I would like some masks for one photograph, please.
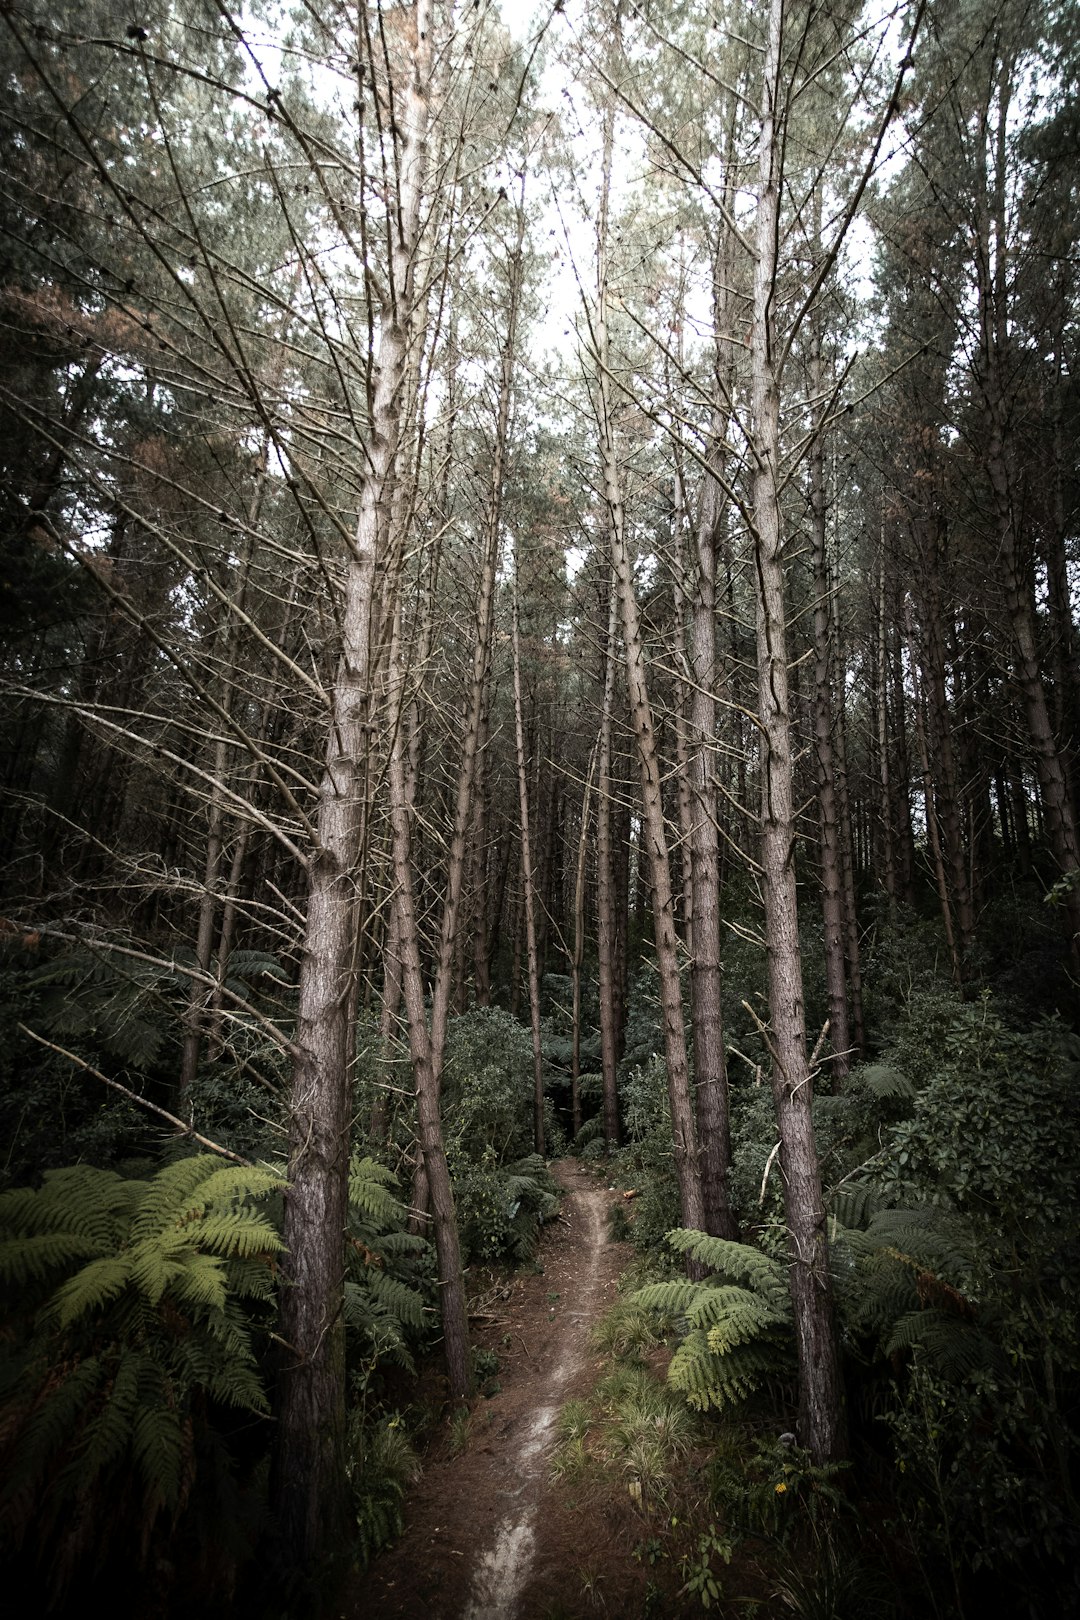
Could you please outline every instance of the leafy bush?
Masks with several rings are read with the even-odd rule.
[[[900,1502],[919,1541],[936,1552],[958,1591],[981,1571],[992,1569],[996,1581],[1055,1591],[1078,1551],[1071,1488],[1080,1357],[1076,1278],[1080,1254],[1080,1222],[1075,1201],[1080,1135],[1076,1088],[1080,1043],[1058,1020],[1046,1020],[1027,1030],[1010,1029],[988,999],[969,1004],[947,994],[917,995],[884,1057],[891,1075],[910,1079],[915,1099],[909,1116],[887,1127],[883,1160],[866,1179],[863,1209],[847,1201],[848,1230],[833,1229],[834,1270],[846,1333],[868,1362],[862,1381],[894,1438]]]
[[[558,1190],[539,1155],[531,1154],[512,1164],[499,1164],[489,1147],[479,1163],[471,1162],[458,1153],[452,1161],[459,1228],[463,1251],[477,1260],[492,1260],[505,1256],[518,1263],[534,1258],[541,1225],[558,1211]]]
[[[530,1033],[509,1014],[498,1009],[476,1009],[450,1022],[443,1092],[447,1155],[452,1177],[463,1255],[481,1261],[504,1257],[521,1262],[533,1257],[541,1225],[558,1210],[557,1188],[540,1157],[533,1152],[533,1060]],[[548,1114],[549,1129],[555,1124]]]

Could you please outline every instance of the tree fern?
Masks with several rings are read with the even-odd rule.
[[[682,1334],[668,1370],[668,1382],[697,1410],[729,1407],[749,1397],[767,1377],[789,1370],[791,1321],[786,1276],[780,1264],[750,1246],[679,1228],[667,1234],[670,1246],[715,1272],[701,1283],[681,1279],[649,1285],[633,1294],[628,1303],[678,1320]]]
[[[244,1304],[269,1298],[280,1238],[254,1203],[282,1185],[267,1171],[228,1167],[206,1155],[172,1162],[148,1180],[127,1180],[113,1173],[80,1166],[46,1174],[41,1188],[0,1195],[0,1280],[7,1290],[7,1328],[0,1353],[0,1460],[6,1481],[0,1495],[0,1537],[10,1555],[26,1550],[48,1560],[58,1589],[71,1577],[78,1554],[93,1548],[97,1557],[117,1543],[148,1549],[159,1520],[172,1522],[182,1507],[194,1474],[197,1430],[208,1421],[208,1401],[262,1415],[268,1408],[251,1343],[251,1324]]]
[[[865,1088],[880,1101],[906,1101],[914,1099],[917,1090],[910,1078],[898,1068],[887,1063],[860,1065],[851,1075],[851,1082]]]
[[[978,1368],[1000,1364],[1002,1354],[982,1325],[971,1234],[966,1222],[952,1213],[931,1205],[909,1210],[877,1210],[865,1230],[833,1230],[834,1277],[848,1330],[871,1339],[882,1356],[892,1359],[918,1348],[924,1350],[926,1363],[937,1375],[958,1379]]]

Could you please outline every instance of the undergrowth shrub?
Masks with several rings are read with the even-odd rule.
[[[911,1012],[931,1015],[899,1028],[885,1059],[910,1078],[916,1094],[911,1116],[890,1127],[887,1158],[869,1180],[881,1203],[909,1209],[879,1209],[837,1245],[852,1255],[860,1307],[848,1316],[858,1331],[872,1324],[878,1334],[878,1381],[888,1359],[894,1378],[893,1398],[882,1406],[900,1470],[899,1496],[916,1534],[932,1544],[959,1584],[988,1571],[1017,1594],[1056,1592],[1080,1550],[1073,1483],[1080,1398],[1080,1325],[1077,1311],[1080,1219],[1074,1195],[1080,1166],[1080,1042],[1055,1018],[1022,1030],[1010,1028],[992,1002],[921,997]]]
[[[350,1164],[344,1307],[349,1358],[354,1381],[354,1400],[364,1401],[372,1376],[385,1361],[414,1372],[414,1352],[433,1331],[437,1320],[434,1292],[434,1257],[429,1240],[407,1231],[407,1211],[396,1194],[397,1180],[390,1170],[369,1157],[354,1158]]]
[[[443,1092],[447,1156],[453,1183],[463,1255],[468,1259],[488,1261],[504,1258],[520,1263],[533,1258],[542,1225],[556,1213],[559,1204],[556,1185],[533,1147],[533,1063],[530,1033],[507,1013],[498,1009],[477,1009],[450,1021]]]
[[[668,1244],[679,1254],[690,1255],[711,1273],[702,1283],[681,1278],[650,1284],[630,1296],[630,1304],[675,1320],[681,1336],[668,1370],[668,1383],[699,1411],[736,1406],[771,1378],[791,1373],[791,1311],[785,1270],[778,1262],[753,1247],[678,1228],[668,1234]]]
[[[229,1411],[257,1420],[269,1414],[251,1336],[273,1294],[280,1239],[259,1205],[283,1184],[272,1171],[224,1165],[217,1157],[202,1155],[176,1160],[142,1181],[82,1165],[47,1173],[40,1188],[11,1190],[0,1197],[0,1273],[6,1289],[5,1330],[0,1345],[0,1457],[5,1482],[0,1496],[0,1537],[7,1559],[34,1567],[53,1601],[62,1597],[75,1577],[111,1569],[119,1582],[152,1568],[163,1542],[179,1532],[187,1509],[213,1500],[222,1483],[204,1476],[208,1461],[225,1476],[233,1470]]]

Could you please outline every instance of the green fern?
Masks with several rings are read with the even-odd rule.
[[[598,1114],[585,1121],[581,1128],[575,1135],[573,1145],[575,1151],[579,1152],[591,1143],[602,1139],[604,1134],[604,1123],[603,1116]]]
[[[714,1274],[701,1283],[681,1279],[649,1285],[632,1295],[628,1304],[681,1321],[683,1335],[669,1366],[668,1381],[696,1410],[723,1409],[747,1399],[767,1378],[788,1371],[790,1359],[790,1306],[785,1274],[779,1263],[749,1246],[684,1228],[668,1233],[668,1245],[711,1269]]]
[[[254,1204],[283,1184],[269,1171],[228,1167],[209,1154],[170,1163],[148,1180],[126,1180],[114,1173],[81,1166],[47,1173],[40,1188],[0,1195],[0,1276],[9,1302],[0,1358],[0,1540],[10,1554],[29,1553],[50,1564],[55,1593],[71,1580],[80,1559],[126,1541],[147,1554],[159,1521],[174,1523],[189,1494],[195,1469],[197,1429],[207,1422],[207,1400],[262,1416],[269,1410],[253,1352],[247,1304],[271,1297],[280,1238]]]
[[[848,1330],[874,1341],[881,1356],[892,1359],[919,1348],[936,1375],[957,1380],[979,1369],[1001,1367],[1002,1352],[981,1321],[971,1234],[964,1220],[932,1205],[910,1210],[878,1210],[864,1231],[833,1229],[834,1276]]]
[[[368,1156],[351,1161],[349,1183],[349,1219],[346,1236],[347,1276],[344,1292],[344,1316],[353,1350],[368,1366],[385,1359],[414,1371],[413,1348],[435,1318],[424,1282],[431,1249],[426,1240],[404,1230],[407,1212],[395,1193],[396,1179],[390,1170]]]
[[[885,1064],[867,1064],[857,1068],[851,1076],[852,1082],[866,1088],[878,1101],[913,1100],[916,1094],[916,1089],[911,1079],[898,1068]]]
[[[843,1183],[829,1194],[827,1202],[830,1214],[840,1226],[853,1229],[862,1227],[881,1209],[881,1198],[873,1184],[867,1181],[852,1180]]]

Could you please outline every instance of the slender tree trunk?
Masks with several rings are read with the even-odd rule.
[[[639,616],[625,537],[625,518],[614,438],[614,419],[610,395],[610,362],[607,316],[607,231],[614,115],[611,103],[605,113],[601,214],[598,245],[598,282],[595,320],[598,421],[613,573],[615,577],[626,658],[628,695],[637,749],[642,805],[642,840],[651,881],[654,934],[657,955],[667,1077],[682,1222],[685,1227],[703,1229],[704,1215],[694,1113],[691,1103],[672,886],[655,731],[650,704]]]
[[[536,1153],[545,1153],[544,1106],[540,1006],[540,981],[535,922],[535,899],[529,823],[529,799],[521,685],[517,582],[517,563],[515,554],[512,619],[513,682],[519,797],[523,892],[529,998],[534,1070],[534,1140]]]
[[[596,761],[595,748],[590,759],[582,801],[574,895],[574,931],[572,965],[572,1058],[571,1067],[573,1132],[576,1138],[582,1127],[580,1084],[582,974],[585,938],[585,886],[592,793]]]
[[[610,1149],[619,1143],[619,1119],[617,1085],[618,1039],[618,971],[614,850],[613,845],[613,777],[612,744],[617,648],[618,602],[615,580],[609,577],[608,618],[599,747],[597,827],[597,882],[598,982],[605,1137]]]
[[[946,639],[942,614],[940,574],[938,556],[941,542],[935,528],[928,539],[923,589],[924,625],[924,683],[930,722],[931,763],[934,768],[935,798],[940,819],[945,857],[957,927],[957,943],[961,972],[973,938],[974,924],[959,803],[960,793],[946,678]]]
[[[465,1291],[453,1197],[442,1133],[438,1081],[432,1058],[432,1042],[427,1020],[414,894],[410,811],[406,777],[405,748],[402,727],[395,726],[388,764],[393,867],[397,890],[402,986],[417,1102],[420,1143],[426,1175],[437,1255],[444,1353],[451,1396],[464,1400],[472,1387]],[[388,669],[393,707],[400,713],[403,682],[396,624]]]
[[[366,764],[371,718],[371,655],[375,581],[385,511],[392,495],[411,314],[413,261],[419,237],[420,203],[425,166],[433,51],[432,0],[417,0],[415,44],[407,89],[399,101],[398,206],[394,213],[388,297],[379,330],[368,461],[353,544],[345,562],[341,624],[341,655],[331,696],[325,761],[308,870],[308,905],[300,973],[295,1044],[298,1050],[290,1092],[288,1183],[284,1220],[285,1255],[280,1306],[280,1338],[284,1347],[272,1483],[280,1534],[296,1565],[316,1576],[350,1544],[345,1448],[345,1373],[342,1299],[349,1143],[352,985]]]
[[[962,983],[963,973],[962,960],[957,946],[949,890],[941,844],[933,788],[933,783],[924,716],[924,708],[917,670],[917,657],[913,648],[912,665],[914,685],[914,706],[916,733],[923,783],[925,819],[944,930],[950,955],[954,983],[958,986]]]
[[[885,609],[885,536],[883,523],[879,553],[875,656],[875,683],[878,763],[880,789],[879,820],[881,835],[882,869],[890,922],[895,930],[897,920],[897,886],[895,869],[888,715],[888,669],[886,643],[887,631]]]
[[[1080,848],[1064,762],[1054,730],[1044,681],[1027,569],[1022,559],[1005,368],[1012,342],[1008,318],[1008,252],[1006,210],[1007,129],[1012,89],[1012,62],[1004,61],[999,67],[995,92],[997,100],[997,129],[991,130],[988,108],[979,131],[976,197],[982,382],[987,416],[986,466],[992,491],[1007,613],[1017,657],[1017,677],[1041,793],[1049,844],[1064,883],[1062,895],[1073,967],[1080,967]],[[986,145],[992,146],[992,168],[988,177]]]
[[[827,557],[827,515],[823,433],[819,430],[810,449],[810,465],[814,608],[813,612],[814,670],[813,720],[821,862],[822,909],[825,953],[825,974],[834,1074],[839,1080],[848,1074],[850,1037],[848,1019],[840,837],[833,744],[833,676],[831,650],[830,584]],[[813,312],[811,329],[810,392],[814,402],[825,399],[820,311]],[[820,189],[815,200],[815,239],[820,239]]]
[[[722,491],[717,478],[706,471],[701,511],[694,536],[693,596],[691,604],[689,738],[687,773],[690,807],[689,842],[692,902],[689,937],[691,950],[691,999],[696,1108],[705,1230],[717,1236],[736,1238],[737,1230],[729,1199],[728,1170],[731,1155],[726,1060],[723,1031],[718,809],[714,759],[716,740],[715,694],[719,678],[716,637],[716,575],[717,535],[723,519]]]
[[[811,1116],[812,1076],[807,1060],[795,872],[795,826],[779,483],[779,390],[774,329],[782,142],[779,123],[783,0],[769,0],[763,82],[751,339],[753,506],[760,726],[762,734],[762,874],[767,948],[773,1091],[779,1130],[799,1371],[799,1435],[816,1464],[842,1457],[846,1447],[841,1380],[835,1338],[821,1181]]]

